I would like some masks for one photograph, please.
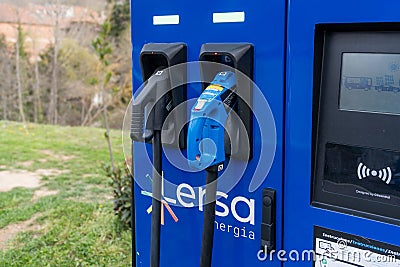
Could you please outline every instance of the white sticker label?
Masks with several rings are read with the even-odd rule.
[[[314,230],[314,255],[316,256],[313,267],[349,267],[356,266],[395,267],[400,266],[400,247],[393,245],[370,239],[319,227],[315,225]]]
[[[244,22],[245,20],[245,12],[227,12],[225,13],[213,13],[213,23],[231,23]]]
[[[180,16],[178,15],[165,15],[163,16],[153,16],[153,25],[176,25],[180,23]]]
[[[208,100],[200,99],[197,101],[197,104],[194,109],[197,110],[201,110],[204,106],[207,101]]]

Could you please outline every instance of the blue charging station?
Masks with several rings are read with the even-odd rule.
[[[132,2],[133,92],[134,98],[131,136],[134,141],[135,248],[133,255],[136,266],[221,266],[344,266],[400,266],[400,146],[398,135],[400,131],[400,31],[399,2],[394,0],[382,1],[375,0],[355,1],[334,0],[242,1],[188,3],[138,0]],[[228,165],[246,166],[235,187],[226,189],[217,177],[228,172],[224,167]],[[229,139],[221,128],[233,110],[237,115],[244,130]],[[263,156],[263,143],[273,152],[274,156],[269,163]],[[204,186],[207,177],[218,181],[218,187]],[[257,168],[270,163],[270,167],[263,177]],[[237,129],[236,123],[228,120],[225,127]],[[203,142],[204,135],[214,142],[218,147]],[[169,118],[167,133],[163,134],[162,125]],[[243,131],[247,134],[249,144],[242,141]],[[205,192],[216,190],[214,199]],[[268,122],[266,128],[261,120],[263,116]],[[166,90],[174,84],[176,88],[171,91]],[[201,117],[208,113],[210,120]]]
[[[157,73],[153,69],[146,70],[146,65],[155,65],[174,57],[177,46],[172,47],[167,44],[183,44],[187,50],[187,62],[203,60],[229,65],[233,72],[236,68],[254,81],[270,105],[276,127],[276,141],[275,156],[269,173],[264,177],[255,177],[261,184],[249,190],[249,186],[255,170],[259,164],[261,143],[268,140],[263,141],[258,124],[252,115],[243,121],[245,127],[253,133],[249,137],[251,144],[251,159],[237,159],[241,162],[246,162],[247,166],[239,183],[230,192],[219,192],[220,198],[217,203],[217,212],[214,224],[215,228],[212,258],[212,266],[264,266],[265,262],[260,261],[257,256],[263,243],[267,242],[276,249],[282,249],[282,215],[283,132],[284,94],[285,14],[286,6],[285,1],[240,1],[226,2],[204,1],[196,3],[185,3],[178,1],[141,1],[132,1],[133,87],[134,95],[149,76],[143,72]],[[205,198],[203,189],[196,187],[205,184],[205,171],[196,172],[184,171],[171,164],[167,158],[163,156],[162,178],[177,186],[171,189],[165,182],[162,189],[162,198],[170,205],[162,208],[164,220],[161,229],[160,266],[198,266],[202,249],[203,205],[198,206],[199,200]],[[150,266],[151,228],[152,216],[151,212],[152,145],[135,142],[134,147],[135,204],[136,226],[136,247],[135,256],[137,266]],[[273,223],[263,221],[263,200],[266,196],[265,189],[273,189],[275,218],[272,231],[266,228]],[[187,103],[187,118],[195,102],[205,88],[199,84],[187,84],[187,99],[194,101]],[[164,145],[162,150],[173,157],[181,153],[186,155],[186,147]],[[206,77],[210,83],[217,73],[209,74],[206,66],[198,74]],[[266,113],[268,107],[263,107],[254,100],[254,108]],[[270,266],[281,266],[280,262],[275,260]],[[263,223],[268,223],[263,229],[271,232],[262,234]],[[262,235],[274,240],[262,241]],[[266,207],[264,212],[272,212],[271,208]],[[251,60],[240,60],[239,57],[247,57]],[[225,56],[231,64],[223,62]],[[216,58],[215,55],[221,55],[222,59]],[[151,58],[158,54],[162,56]]]

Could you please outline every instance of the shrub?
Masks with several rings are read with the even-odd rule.
[[[113,189],[114,205],[114,211],[115,215],[117,215],[119,220],[125,225],[129,227],[131,226],[131,206],[132,200],[131,187],[132,177],[128,168],[125,163],[121,163],[116,165],[115,169],[112,168],[111,164],[107,163],[104,168],[106,172],[107,177],[111,178],[110,183]]]

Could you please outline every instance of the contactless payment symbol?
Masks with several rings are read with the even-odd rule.
[[[357,174],[359,179],[361,180],[368,177],[377,177],[387,184],[391,184],[390,183],[392,179],[392,172],[390,168],[391,167],[386,167],[380,170],[372,170],[362,163],[359,163],[357,170]]]
[[[165,207],[172,218],[175,222],[178,222],[179,219],[178,218],[170,206],[167,201],[168,199],[162,195],[161,206],[161,224],[163,225],[165,224],[164,207]],[[142,190],[141,193],[142,195],[147,196],[152,198],[152,193],[147,191]],[[151,205],[146,209],[147,214],[151,214],[152,210],[152,205]],[[153,181],[149,174],[146,174],[146,179],[147,177],[152,184],[153,182]]]

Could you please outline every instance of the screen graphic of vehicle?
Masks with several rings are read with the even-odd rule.
[[[342,58],[342,64],[340,90],[340,102],[339,106],[341,110],[360,111],[378,113],[400,114],[400,54],[352,53],[343,53]]]
[[[368,90],[371,89],[372,85],[372,78],[364,77],[345,77],[345,82],[344,86],[348,89],[364,89]]]

